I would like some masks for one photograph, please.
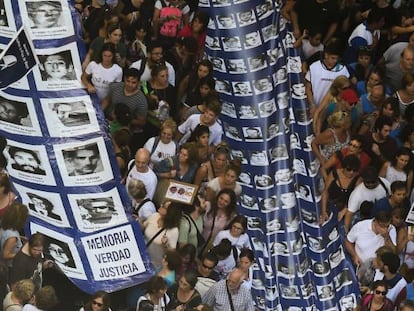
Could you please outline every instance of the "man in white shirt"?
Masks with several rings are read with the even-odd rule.
[[[139,148],[135,155],[135,159],[130,161],[128,164],[128,169],[129,169],[126,180],[126,184],[127,190],[129,184],[132,179],[137,179],[142,181],[145,185],[146,190],[148,198],[152,199],[154,195],[156,189],[157,183],[157,179],[156,175],[153,171],[149,166],[150,155],[149,151],[143,148]]]
[[[393,249],[395,249],[396,243],[396,229],[391,223],[391,213],[386,211],[382,210],[372,219],[363,220],[355,224],[349,232],[345,241],[345,246],[355,265],[357,266],[368,260],[375,258],[377,249],[385,245],[389,246]]]
[[[175,71],[172,65],[168,62],[164,62],[163,55],[163,47],[160,41],[152,41],[148,47],[148,56],[145,60],[145,66],[146,67],[142,68],[142,60],[139,60],[131,64],[130,68],[134,68],[138,70],[141,74],[140,81],[149,81],[151,78],[151,68],[156,65],[163,63],[167,66],[168,70],[168,80],[171,85],[175,86]]]
[[[352,192],[349,198],[348,203],[347,211],[346,211],[344,223],[346,232],[350,229],[351,223],[355,213],[357,213],[360,209],[361,204],[365,201],[373,202],[381,199],[388,196],[390,192],[390,184],[385,178],[379,177],[376,168],[370,166],[365,168],[362,174],[363,182],[356,187]]]

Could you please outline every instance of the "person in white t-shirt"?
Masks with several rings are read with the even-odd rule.
[[[116,50],[114,43],[105,43],[102,48],[102,50],[99,59],[96,61],[91,61],[86,68],[82,75],[82,81],[86,88],[89,93],[96,93],[100,100],[104,99],[109,93],[109,84],[113,82],[121,82],[123,72],[121,67],[116,64],[116,58],[115,60]]]
[[[145,185],[149,198],[152,199],[155,193],[156,188],[157,184],[157,177],[153,171],[149,166],[150,155],[148,150],[143,148],[139,148],[135,155],[135,159],[130,161],[128,164],[128,171],[126,181],[127,189],[129,184],[132,179],[137,179],[142,181]]]
[[[349,232],[345,241],[345,246],[353,261],[356,266],[361,264],[376,257],[376,252],[380,247],[385,245],[389,246],[394,250],[396,246],[396,229],[391,223],[391,213],[382,209],[376,214],[374,218],[361,221],[355,224]]]
[[[331,84],[336,77],[343,75],[349,78],[350,74],[345,66],[338,61],[341,54],[341,50],[337,45],[337,43],[332,43],[326,46],[323,53],[323,59],[322,59],[311,64],[308,71],[306,72],[305,79],[306,94],[309,102],[309,105],[312,111],[318,106],[328,91]]]
[[[209,145],[218,145],[222,141],[222,137],[223,131],[222,126],[218,122],[218,117],[221,112],[221,104],[217,99],[213,99],[207,102],[204,114],[198,115],[192,115],[183,123],[178,127],[178,137],[179,145],[185,144],[198,124],[202,124],[208,126],[210,131]]]
[[[154,41],[149,44],[148,49],[148,57],[144,59],[145,63],[145,67],[141,70],[142,62],[144,60],[139,60],[131,64],[130,68],[135,68],[140,72],[142,71],[140,81],[149,81],[151,78],[151,68],[160,64],[166,64],[168,71],[168,83],[175,87],[175,71],[173,67],[169,62],[165,62],[163,58],[163,48],[161,42],[157,41]]]
[[[231,221],[228,227],[230,229],[220,231],[215,238],[213,244],[215,246],[219,244],[223,239],[228,239],[231,243],[231,244],[239,249],[246,248],[250,248],[249,238],[246,232],[247,230],[247,221],[246,217],[242,215],[238,215]]]
[[[378,176],[378,172],[376,168],[371,166],[367,166],[364,170],[362,174],[362,178],[363,182],[356,187],[351,193],[348,202],[347,210],[345,216],[344,224],[345,226],[345,230],[349,230],[350,226],[354,216],[360,209],[361,204],[365,201],[373,202],[382,199],[390,194],[390,183],[384,178]]]
[[[143,147],[150,152],[150,167],[152,168],[161,161],[166,158],[172,157],[177,154],[177,145],[173,138],[177,131],[177,127],[176,122],[171,119],[167,119],[162,123],[160,131],[160,136],[156,137],[150,137]]]

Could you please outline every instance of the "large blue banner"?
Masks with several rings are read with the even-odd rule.
[[[100,290],[113,291],[140,283],[149,277],[152,272],[140,228],[130,215],[130,202],[121,181],[111,141],[107,134],[105,120],[98,101],[88,95],[81,85],[81,58],[84,54],[84,47],[81,38],[79,21],[71,2],[66,0],[41,1],[37,0],[21,0],[17,1],[1,1],[4,8],[0,25],[0,48],[3,56],[0,63],[0,135],[6,139],[7,143],[3,153],[7,160],[7,169],[19,198],[30,210],[29,233],[41,232],[48,238],[44,256],[53,260],[57,269],[61,270],[81,289],[90,293]],[[30,40],[25,39],[26,33]]]
[[[232,148],[232,157],[242,159],[243,167],[239,182],[244,186],[241,198],[241,212],[248,216],[248,229],[257,260],[254,271],[253,292],[258,307],[263,310],[353,310],[357,302],[358,286],[352,266],[347,258],[341,239],[341,228],[337,222],[335,213],[331,213],[328,221],[319,225],[319,208],[323,184],[318,172],[320,164],[311,151],[312,131],[312,121],[306,99],[299,52],[293,48],[294,38],[285,19],[280,15],[281,1],[263,0],[258,1],[236,0],[200,0],[199,8],[209,10],[210,20],[206,41],[206,54],[213,64],[217,81],[216,88],[223,101],[222,121],[226,138]]]

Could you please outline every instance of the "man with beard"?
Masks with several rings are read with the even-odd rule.
[[[141,82],[145,81],[149,81],[151,78],[151,72],[152,68],[161,64],[165,64],[168,69],[168,80],[171,85],[175,86],[175,72],[173,66],[169,63],[164,61],[163,54],[163,44],[159,41],[152,41],[148,47],[148,57],[143,59],[144,60],[139,60],[131,64],[130,68],[134,68],[138,70],[140,74],[140,80]]]
[[[15,162],[11,165],[13,169],[34,174],[41,175],[46,175],[46,173],[41,167],[41,163],[40,159],[38,155],[35,151],[24,149],[16,147],[10,147],[8,151],[11,157]]]

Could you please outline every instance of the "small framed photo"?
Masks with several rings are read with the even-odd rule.
[[[174,180],[170,180],[166,191],[165,198],[171,200],[191,205],[196,195],[198,190],[198,186],[197,185],[181,182]]]

